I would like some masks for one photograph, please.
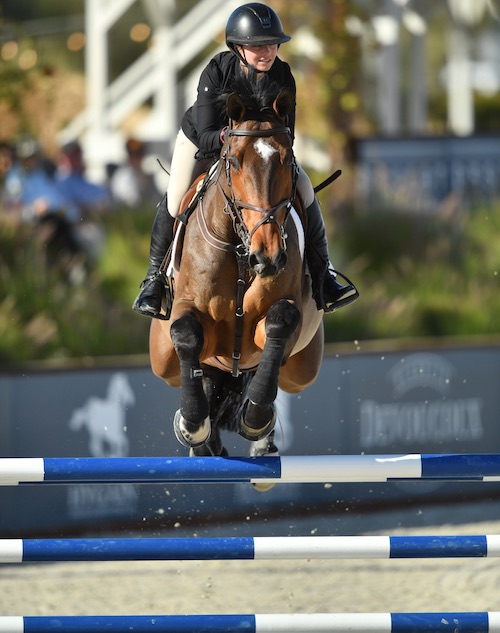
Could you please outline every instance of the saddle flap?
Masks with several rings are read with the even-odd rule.
[[[293,221],[298,235],[299,248],[302,261],[305,261],[305,245],[307,230],[307,215],[305,212],[303,203],[299,193],[297,193],[290,211],[289,220],[287,221]]]
[[[174,239],[165,259],[165,269],[167,277],[173,278],[174,274],[174,270],[179,271],[182,255],[182,250],[187,222],[192,212],[196,207],[198,197],[204,186],[207,174],[201,174],[194,182],[183,197],[179,208],[184,210],[177,217],[174,226]]]
[[[303,223],[302,218],[297,211],[293,205],[290,211],[290,219],[294,224],[297,232],[299,249],[302,261],[304,261],[305,253],[305,228]]]

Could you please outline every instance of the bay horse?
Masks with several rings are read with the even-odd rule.
[[[272,441],[276,415],[274,403],[279,387],[289,393],[299,393],[314,382],[319,372],[324,349],[323,312],[317,310],[304,260],[304,210],[296,190],[298,169],[292,148],[292,137],[285,121],[293,106],[293,96],[286,90],[279,91],[265,78],[247,78],[225,101],[230,124],[218,161],[204,181],[185,226],[181,258],[173,273],[174,297],[169,321],[152,319],[150,334],[150,359],[153,372],[171,386],[180,387],[180,407],[173,418],[176,438],[195,455],[227,455],[220,436],[221,427],[237,432],[251,442],[250,456],[269,454],[278,450]],[[183,209],[194,193],[191,189],[183,201]]]

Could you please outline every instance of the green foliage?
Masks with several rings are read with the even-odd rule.
[[[12,64],[2,64],[0,67],[0,101],[8,104],[10,108],[17,109],[21,107],[20,91],[23,89],[29,89],[31,76],[24,73],[17,67]]]
[[[493,132],[498,133],[500,130],[500,124],[498,114],[500,106],[500,93],[498,92],[494,94],[475,93],[474,107],[475,115],[475,125],[476,129],[482,132]]]
[[[69,3],[63,0],[14,0],[16,2],[12,1],[2,3],[1,14],[5,19],[20,21],[41,18],[57,17],[82,13],[84,9],[84,0],[73,0]]]
[[[372,211],[368,214],[351,213],[342,218],[331,243],[337,255],[334,262],[358,284],[361,296],[357,303],[325,318],[327,342],[398,338],[483,335],[499,333],[500,290],[500,206],[445,218]],[[83,283],[71,283],[56,269],[48,267],[29,227],[19,229],[4,221],[0,226],[0,364],[12,364],[34,360],[77,358],[139,354],[147,354],[149,320],[134,313],[130,308],[147,265],[153,210],[131,211],[119,210],[102,219],[108,238],[104,252]]]
[[[366,118],[366,108],[362,102],[360,80],[362,73],[362,57],[360,49],[359,38],[349,35],[345,28],[345,21],[348,16],[364,17],[365,13],[357,4],[346,0],[318,0],[314,3],[302,1],[288,2],[281,0],[274,5],[284,23],[285,30],[293,36],[291,42],[280,49],[280,55],[291,64],[296,81],[298,94],[297,127],[332,157],[334,163],[343,162],[349,151],[349,139],[356,135],[359,120]]]
[[[56,358],[78,358],[147,353],[149,320],[134,313],[130,308],[147,267],[152,211],[120,211],[110,214],[103,219],[107,240],[104,253],[82,283],[70,282],[60,268],[47,266],[43,249],[37,244],[33,227],[15,227],[7,223],[0,224],[0,363],[9,364],[26,361]]]
[[[343,220],[341,232],[344,252],[349,254],[348,273],[358,285],[361,297],[355,305],[326,318],[327,339],[331,341],[408,337],[473,336],[499,333],[498,313],[500,309],[500,216],[498,205],[494,208],[457,213],[451,217],[412,215],[374,211],[366,215],[351,215]]]

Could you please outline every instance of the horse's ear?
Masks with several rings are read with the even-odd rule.
[[[238,123],[242,121],[244,117],[245,111],[245,107],[242,99],[239,94],[235,93],[231,93],[227,100],[227,112],[230,119]]]
[[[294,99],[292,93],[288,89],[284,88],[285,89],[281,89],[273,104],[273,108],[280,118],[283,119],[292,112],[294,105]]]

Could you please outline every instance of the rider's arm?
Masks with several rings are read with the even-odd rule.
[[[222,89],[222,78],[218,66],[214,63],[210,63],[202,73],[200,79],[195,110],[193,113],[193,117],[198,139],[198,147],[203,152],[208,152],[214,150],[218,150],[222,147],[221,134],[221,129],[228,123],[221,111],[217,101]]]

